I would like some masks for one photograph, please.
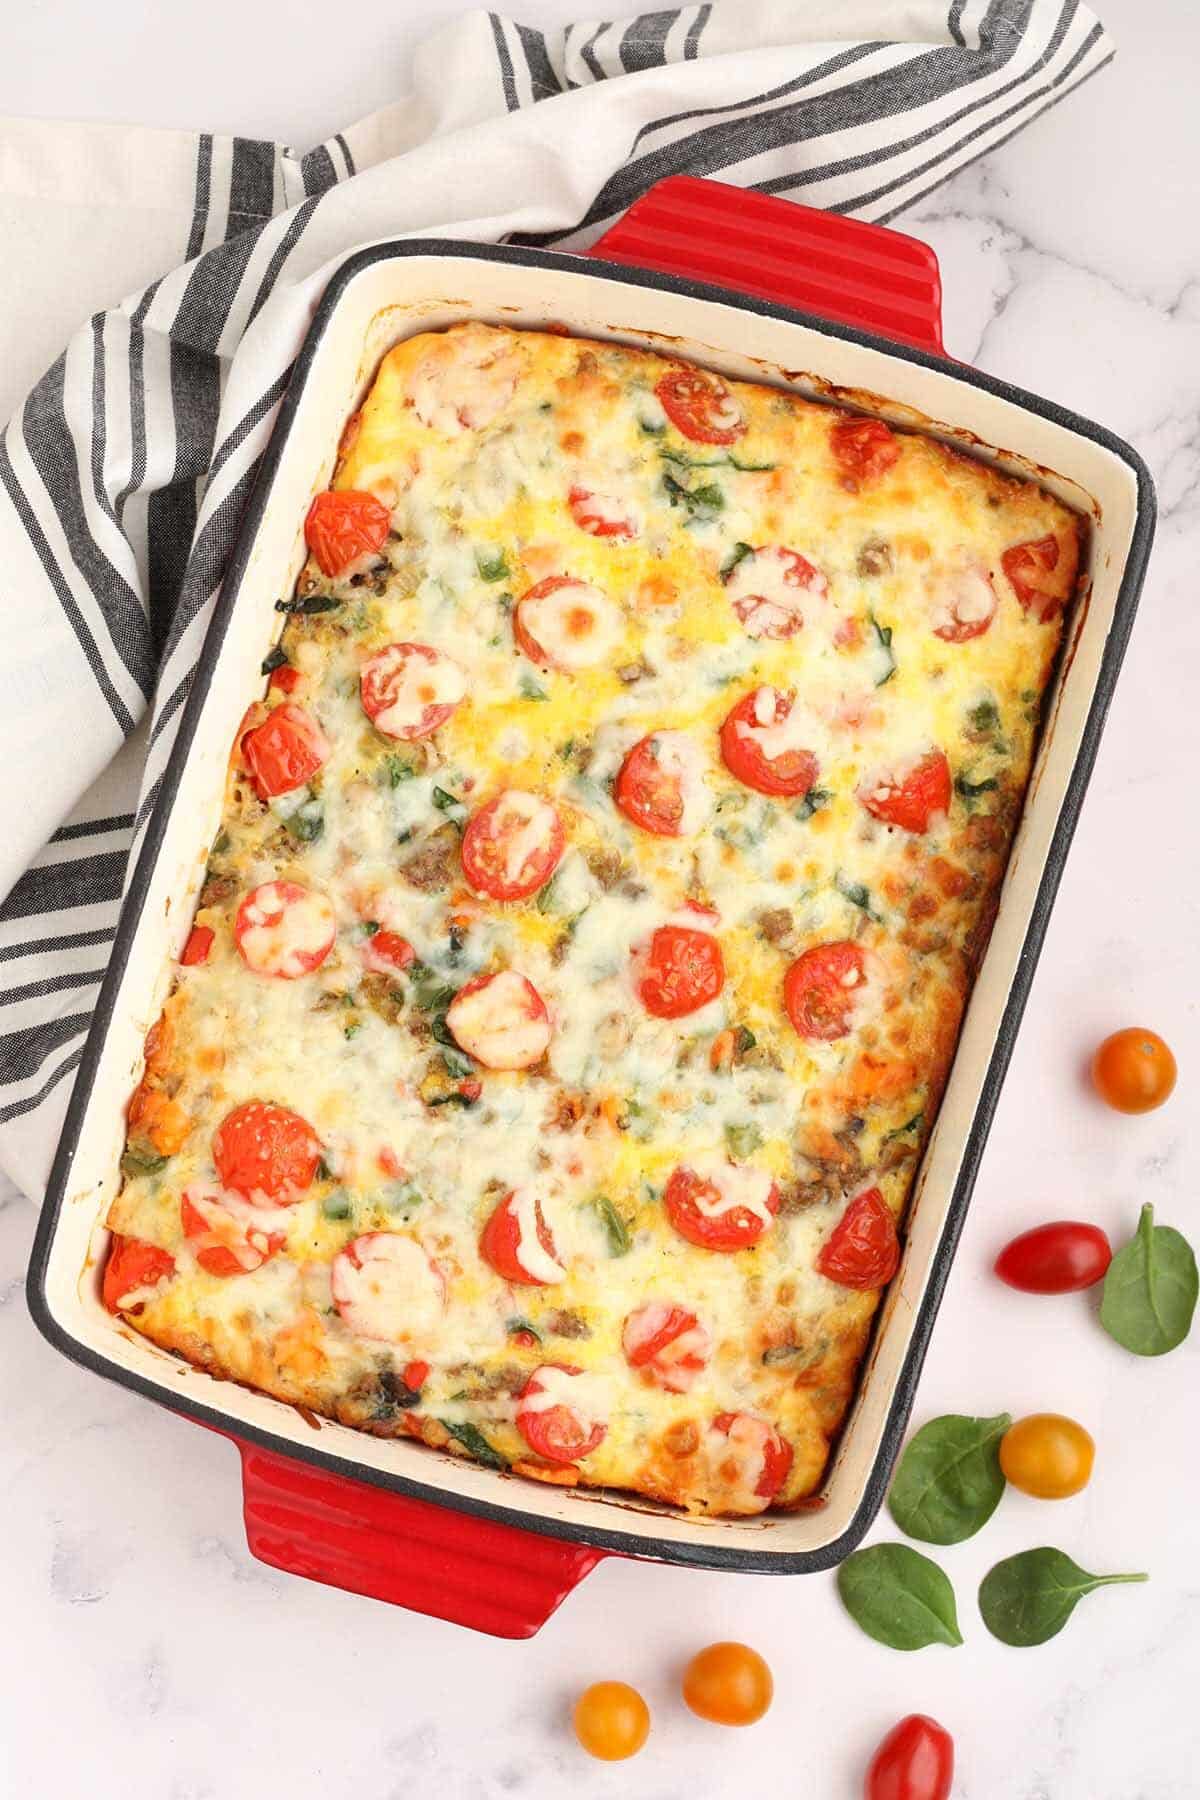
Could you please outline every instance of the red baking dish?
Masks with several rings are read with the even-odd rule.
[[[247,1535],[253,1554],[276,1566],[504,1637],[530,1636],[604,1553],[755,1572],[798,1573],[833,1566],[857,1544],[879,1507],[908,1414],[1137,604],[1154,525],[1153,486],[1137,453],[1102,427],[944,357],[937,262],[928,248],[895,232],[709,182],[676,177],[649,192],[586,259],[509,246],[414,240],[376,245],[352,255],[334,276],[316,313],[261,468],[136,869],[70,1106],[34,1250],[27,1293],[38,1328],[67,1356],[237,1440],[242,1455]],[[816,1506],[793,1513],[708,1521],[623,1497],[542,1487],[406,1441],[376,1440],[210,1376],[149,1344],[102,1308],[97,1272],[107,1239],[101,1222],[118,1178],[126,1101],[140,1074],[143,1038],[161,1005],[220,815],[226,752],[278,625],[273,600],[291,587],[303,558],[301,525],[311,494],[326,485],[341,427],[394,341],[469,317],[643,343],[745,377],[856,406],[942,438],[1049,487],[1090,519],[1089,574],[1072,622],[991,941],[972,999],[940,1115],[913,1194],[903,1264],[884,1302],[858,1392]]]

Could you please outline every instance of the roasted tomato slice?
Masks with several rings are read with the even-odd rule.
[[[452,658],[425,644],[401,642],[389,644],[367,659],[360,672],[361,705],[379,732],[396,741],[412,741],[429,736],[449,719],[466,694],[466,678],[460,666]]]
[[[623,618],[617,605],[597,586],[563,575],[554,575],[528,590],[518,602],[513,617],[514,639],[524,655],[541,667],[575,672],[610,660],[624,633]]]
[[[146,1297],[142,1290],[154,1287],[174,1273],[176,1263],[169,1253],[140,1239],[114,1235],[105,1268],[102,1289],[103,1303],[111,1312],[126,1310],[136,1314],[140,1311]]]
[[[519,1397],[516,1416],[517,1429],[534,1453],[554,1463],[573,1463],[593,1452],[606,1436],[607,1423],[598,1413],[589,1390],[589,1380],[583,1376],[581,1388],[574,1388],[574,1383],[581,1378],[581,1372],[576,1366],[545,1363],[533,1372]]]
[[[724,985],[724,965],[719,941],[708,932],[684,926],[665,925],[654,931],[648,943],[635,953],[634,970],[638,995],[647,1011],[655,1017],[673,1019],[688,1015],[718,997]]]
[[[902,769],[877,776],[859,788],[859,798],[866,811],[884,823],[896,826],[917,835],[925,834],[934,816],[946,813],[951,803],[952,783],[948,761],[943,751],[935,747]]]
[[[755,791],[774,797],[796,797],[807,793],[815,784],[820,769],[815,754],[804,745],[808,721],[794,703],[794,697],[770,686],[762,686],[744,695],[728,714],[720,730],[721,757],[731,774]]]
[[[510,1192],[492,1211],[481,1235],[480,1252],[485,1261],[505,1280],[518,1285],[550,1285],[565,1279],[566,1271],[560,1260],[551,1231],[544,1217],[540,1200],[531,1188],[521,1188]]]
[[[843,486],[853,493],[881,479],[896,463],[900,454],[900,445],[893,432],[881,421],[872,418],[844,417],[833,426],[830,438],[831,449],[840,473]]]
[[[214,931],[206,926],[193,926],[180,957],[181,964],[188,966],[202,964],[207,961],[214,939]]]
[[[745,433],[746,425],[738,402],[724,381],[716,375],[698,368],[681,366],[670,369],[656,384],[655,393],[672,424],[687,438],[696,442],[718,445],[730,445]]]
[[[682,1305],[654,1299],[636,1309],[625,1318],[622,1335],[622,1345],[627,1362],[649,1384],[674,1393],[687,1392],[708,1363],[711,1353],[711,1336],[694,1313]]]
[[[382,974],[404,973],[417,960],[413,945],[399,933],[381,929],[361,943],[360,956],[364,967],[368,972]]]
[[[578,527],[594,536],[616,540],[628,540],[637,536],[638,522],[625,501],[575,485],[569,491],[568,504],[573,520]]]
[[[281,1208],[257,1206],[232,1191],[212,1192],[193,1187],[185,1192],[181,1201],[181,1224],[202,1269],[215,1276],[230,1277],[256,1271],[284,1246],[287,1213]]]
[[[401,1233],[380,1231],[358,1236],[335,1257],[330,1271],[333,1300],[342,1321],[359,1337],[402,1344],[426,1336],[436,1327],[445,1305],[446,1283],[440,1270],[416,1239]]]
[[[931,623],[935,635],[947,642],[959,643],[971,640],[987,632],[993,621],[997,607],[997,597],[986,567],[969,564],[944,576],[934,584],[931,596]]]
[[[784,1007],[794,1028],[802,1038],[820,1041],[833,1041],[848,1034],[852,1027],[856,1000],[867,979],[863,952],[858,945],[847,939],[814,946],[804,952],[788,969],[784,983]]]
[[[778,1189],[768,1173],[755,1168],[706,1159],[700,1168],[681,1165],[671,1174],[662,1199],[670,1223],[683,1238],[703,1249],[733,1253],[756,1244],[770,1227],[781,1202]]]
[[[514,970],[504,970],[492,975],[481,975],[465,983],[447,1009],[446,1022],[458,1045],[485,1067],[500,1070],[516,1070],[532,1066],[546,1053],[553,1033],[545,1004],[531,981]]]
[[[1054,579],[1060,560],[1060,545],[1057,536],[1052,533],[1038,540],[1030,541],[1011,547],[1002,554],[1001,564],[1021,606],[1043,623],[1051,621],[1062,607],[1067,597],[1067,583],[1063,578]]]
[[[895,1219],[878,1188],[869,1188],[853,1198],[816,1259],[817,1271],[842,1286],[862,1290],[881,1287],[891,1280],[899,1263],[900,1248]]]
[[[723,579],[730,603],[745,632],[750,638],[780,640],[794,635],[804,624],[807,597],[819,600],[828,593],[828,581],[824,574],[800,552],[783,546],[771,545],[753,549],[741,558]]]
[[[563,855],[566,834],[558,811],[550,801],[519,789],[508,789],[487,803],[471,817],[464,834],[460,850],[464,877],[475,893],[503,902],[522,900],[537,892],[550,879]]]
[[[242,753],[260,799],[264,801],[306,785],[328,758],[332,746],[315,719],[301,707],[286,701],[273,710],[263,724],[245,734],[242,740]]]
[[[698,748],[685,732],[670,730],[651,733],[633,746],[624,759],[614,785],[615,804],[630,821],[652,834],[667,836],[689,835],[699,829],[708,813],[708,799],[703,777],[703,763]]]
[[[386,507],[370,493],[355,490],[321,492],[314,498],[305,522],[306,541],[323,573],[329,577],[338,577],[361,558],[378,553],[386,541],[390,530],[390,516]]]
[[[272,881],[254,889],[242,899],[235,918],[234,933],[239,951],[248,967],[261,975],[291,980],[317,969],[331,952],[336,934],[334,910],[327,896],[290,881]]]
[[[212,1138],[212,1156],[222,1185],[250,1198],[261,1197],[277,1204],[293,1202],[312,1184],[322,1153],[322,1144],[306,1120],[288,1109],[267,1102],[253,1101],[237,1107],[225,1117]]]
[[[712,1429],[727,1439],[730,1453],[737,1461],[740,1480],[732,1485],[741,1485],[761,1501],[768,1502],[776,1496],[785,1482],[793,1461],[793,1448],[769,1422],[752,1414],[724,1412],[714,1416]]]

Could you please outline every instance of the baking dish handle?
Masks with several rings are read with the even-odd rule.
[[[273,1567],[498,1637],[514,1639],[532,1637],[563,1600],[603,1557],[603,1551],[524,1531],[349,1479],[235,1439],[242,1461],[245,1529],[251,1554]]]
[[[892,229],[704,178],[675,175],[652,186],[588,252],[590,256],[711,284],[782,304],[944,356],[941,321],[941,279],[936,255],[928,245]]]

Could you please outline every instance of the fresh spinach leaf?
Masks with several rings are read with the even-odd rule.
[[[509,575],[509,567],[504,550],[481,547],[476,550],[475,558],[478,574],[484,582],[491,583],[504,579]]]
[[[915,1435],[902,1455],[889,1498],[889,1509],[897,1525],[911,1538],[942,1545],[961,1542],[975,1534],[990,1519],[1007,1485],[999,1463],[999,1442],[1013,1421],[1007,1412],[990,1418],[948,1414],[928,1422]]]
[[[957,1647],[962,1643],[952,1586],[942,1570],[931,1560],[901,1544],[880,1544],[852,1553],[837,1571],[838,1592],[847,1611],[868,1635],[891,1648],[912,1652],[935,1642]]]
[[[1082,1569],[1067,1555],[1054,1547],[1040,1547],[1006,1558],[991,1569],[982,1581],[978,1596],[981,1615],[990,1634],[1014,1648],[1041,1645],[1061,1631],[1081,1598],[1105,1585],[1142,1582],[1149,1578],[1143,1573],[1096,1576]]]
[[[334,610],[342,605],[342,601],[335,596],[317,594],[276,601],[275,610],[281,613],[295,615],[315,615]]]
[[[1195,1254],[1186,1239],[1173,1228],[1155,1225],[1152,1204],[1143,1205],[1135,1238],[1115,1255],[1104,1278],[1100,1315],[1101,1325],[1119,1344],[1140,1356],[1162,1356],[1179,1346],[1188,1337],[1200,1289]]]
[[[605,1230],[611,1255],[617,1257],[626,1255],[631,1247],[630,1234],[625,1221],[607,1196],[595,1195],[590,1203]]]
[[[455,1423],[448,1420],[441,1420],[444,1427],[475,1460],[491,1468],[504,1470],[508,1465],[506,1459],[497,1451],[477,1427],[469,1423]]]

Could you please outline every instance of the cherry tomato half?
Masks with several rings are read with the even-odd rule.
[[[856,997],[866,980],[863,953],[857,944],[846,939],[813,946],[804,952],[788,969],[784,982],[784,1008],[793,1027],[802,1038],[823,1041],[833,1041],[848,1034],[852,1026]]]
[[[703,793],[702,767],[696,746],[683,732],[670,730],[651,733],[637,742],[626,755],[615,780],[613,793],[616,805],[631,822],[658,836],[679,836],[697,828],[697,804]]]
[[[1032,1229],[1016,1237],[1001,1251],[994,1264],[996,1274],[1010,1286],[1029,1293],[1058,1294],[1086,1289],[1102,1279],[1113,1257],[1109,1240],[1100,1227],[1077,1221],[1056,1221]]]
[[[1175,1057],[1164,1040],[1152,1031],[1138,1027],[1121,1030],[1106,1038],[1095,1053],[1091,1068],[1092,1080],[1100,1096],[1114,1109],[1129,1114],[1143,1113],[1161,1106],[1169,1097],[1175,1087],[1177,1072]]]
[[[731,445],[745,432],[746,426],[739,405],[724,381],[712,373],[693,367],[677,367],[667,372],[656,385],[655,392],[669,419],[683,435],[693,441],[717,445]]]
[[[141,1289],[153,1286],[173,1274],[175,1269],[174,1259],[165,1251],[142,1240],[114,1235],[103,1278],[102,1292],[104,1305],[114,1313],[122,1309],[140,1313],[142,1302],[127,1308],[127,1297]]]
[[[241,739],[241,749],[259,798],[264,801],[306,785],[327,759],[331,751],[330,742],[314,718],[301,707],[291,702],[285,702],[273,710],[262,724],[246,733]]]
[[[212,1141],[212,1156],[222,1185],[249,1197],[258,1195],[278,1204],[296,1200],[313,1182],[322,1152],[322,1144],[307,1121],[285,1107],[254,1100],[231,1111],[217,1128]]]
[[[765,1660],[752,1648],[737,1642],[720,1642],[704,1648],[692,1658],[683,1674],[682,1689],[684,1701],[693,1713],[711,1722],[733,1726],[751,1725],[761,1719],[771,1705],[774,1690],[771,1672]]]
[[[623,1760],[635,1754],[643,1747],[650,1729],[650,1714],[645,1701],[635,1689],[623,1682],[603,1681],[589,1686],[579,1697],[573,1710],[573,1724],[579,1743],[587,1753],[599,1759],[609,1761]]]
[[[1026,542],[1012,547],[1002,553],[1001,564],[1022,608],[1033,613],[1043,623],[1050,621],[1059,610],[1066,595],[1054,578],[1060,556],[1059,540],[1053,533],[1039,540]]]
[[[670,1019],[684,1017],[714,1000],[722,991],[725,977],[722,953],[717,939],[708,932],[666,924],[654,931],[647,945],[635,956],[635,974],[638,995],[647,1011],[655,1017]]]
[[[462,868],[467,883],[475,893],[504,903],[528,898],[546,884],[558,866],[565,848],[565,831],[558,810],[548,799],[517,789],[506,789],[479,809],[468,822],[461,845]]]
[[[721,755],[727,769],[742,783],[768,796],[795,797],[805,794],[817,783],[818,760],[790,723],[795,696],[764,685],[743,696],[727,716],[720,730]]]
[[[779,1189],[764,1170],[741,1166],[715,1164],[699,1171],[682,1164],[674,1170],[663,1193],[663,1207],[672,1226],[683,1238],[701,1248],[724,1253],[738,1252],[755,1244],[771,1226],[780,1204]]]
[[[1012,1425],[1001,1440],[999,1454],[1001,1468],[1007,1480],[1026,1494],[1043,1499],[1063,1499],[1077,1494],[1087,1485],[1092,1473],[1095,1445],[1089,1433],[1076,1422],[1062,1415],[1043,1413],[1028,1416]]]
[[[324,574],[330,577],[337,577],[362,556],[378,552],[386,541],[390,528],[390,514],[375,496],[365,491],[342,490],[322,492],[314,498],[305,522],[305,535],[308,545]]]
[[[954,1744],[948,1732],[930,1716],[913,1714],[904,1718],[886,1735],[878,1747],[868,1770],[864,1787],[864,1800],[949,1800],[954,1775]]]
[[[934,815],[947,812],[951,803],[952,783],[948,761],[943,751],[936,747],[902,769],[873,778],[859,790],[859,798],[865,810],[883,823],[899,827],[916,835],[925,834]]]
[[[832,428],[830,442],[834,458],[841,472],[843,486],[853,492],[882,478],[900,457],[900,446],[893,433],[883,422],[876,419],[859,417],[846,417],[839,420]]]
[[[852,1200],[817,1257],[817,1271],[842,1286],[862,1290],[884,1286],[896,1272],[900,1252],[895,1220],[879,1189],[873,1187],[859,1194]]]

